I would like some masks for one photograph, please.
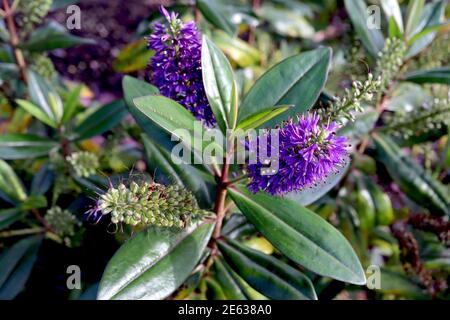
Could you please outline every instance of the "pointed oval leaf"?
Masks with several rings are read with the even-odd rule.
[[[212,232],[214,224],[207,222],[197,225],[193,225],[183,231],[150,227],[129,240],[117,251],[108,264],[101,279],[97,298],[103,300],[154,299],[164,299],[179,287],[186,279],[195,267],[203,254]]]
[[[372,57],[377,58],[378,54],[382,49],[384,45],[384,39],[383,35],[379,29],[373,28],[369,28],[367,23],[369,18],[368,15],[369,12],[364,0],[359,0],[358,1],[352,0],[344,0],[345,7],[352,23],[363,44],[368,51],[372,56]]]
[[[219,241],[219,247],[225,258],[241,277],[259,292],[268,297],[274,299],[289,299],[316,300],[317,296],[311,281],[304,274],[283,262],[271,256],[242,245],[235,241],[227,239],[227,242]]]
[[[424,8],[425,0],[410,0],[408,6],[407,13],[407,17],[405,31],[406,37],[409,38],[411,34],[412,34],[420,20],[421,15]]]
[[[320,47],[320,48],[287,58],[264,73],[256,82],[245,97],[239,109],[238,118],[239,122],[253,114],[257,113],[268,106],[285,105],[294,105],[294,107],[280,115],[272,119],[266,123],[268,127],[273,127],[283,121],[290,117],[298,115],[306,111],[314,104],[323,88],[325,82],[327,78],[329,65],[331,57],[331,48]]]
[[[167,150],[171,150],[177,142],[171,141],[169,133],[161,129],[156,123],[151,120],[136,107],[133,100],[136,98],[143,97],[149,95],[158,95],[159,91],[156,87],[146,82],[127,75],[122,79],[122,86],[126,103],[129,111],[137,123],[148,136],[157,141],[160,146]]]
[[[3,289],[8,282],[8,278],[10,278],[16,268],[20,265],[21,261],[27,253],[34,248],[39,245],[42,238],[41,236],[32,236],[27,238],[20,240],[7,250],[0,256],[0,291],[2,294],[6,294]]]
[[[225,56],[215,44],[204,35],[202,43],[202,50],[201,59],[203,83],[208,100],[217,122],[222,131],[225,132],[227,128],[234,128],[237,116],[237,109],[233,110],[234,101],[233,100],[233,91],[235,91],[236,85],[234,79],[233,72],[230,64]]]
[[[101,107],[85,119],[76,127],[74,131],[75,135],[74,139],[78,141],[90,138],[94,136],[102,134],[107,131],[119,124],[127,113],[124,102],[123,100],[116,100]]]
[[[8,227],[16,221],[23,218],[25,216],[25,212],[20,208],[11,208],[7,209],[0,209],[0,230],[4,229]]]
[[[150,96],[135,98],[133,101],[138,110],[168,132],[182,141],[188,146],[193,148],[201,152],[210,145],[216,146],[216,150],[223,155],[222,147],[213,139],[213,141],[208,141],[208,139],[203,139],[207,131],[200,122],[196,120],[192,114],[182,106],[175,101],[163,96],[150,95]],[[211,131],[215,129],[210,129]]]
[[[235,35],[234,34],[236,30],[236,26],[232,22],[230,18],[232,14],[228,8],[223,5],[217,0],[197,0],[196,5],[201,12],[205,19],[209,21],[213,25],[218,28],[226,32],[231,35]]]
[[[373,137],[376,145],[377,155],[377,159],[383,163],[393,180],[397,183],[400,188],[408,197],[419,205],[430,209],[432,214],[446,215],[450,215],[450,200],[448,188],[432,177],[420,166],[411,159],[404,155],[401,150],[391,139],[384,135],[380,134],[374,134]]]
[[[0,158],[9,160],[16,159],[25,159],[43,156],[48,154],[52,148],[58,145],[55,141],[35,135],[29,134],[6,134],[1,136],[0,137]]]
[[[20,202],[26,200],[27,196],[26,192],[21,182],[18,177],[14,171],[9,165],[8,163],[0,159],[0,192],[6,195],[11,200]]]
[[[442,68],[437,68],[426,70],[421,70],[409,72],[404,75],[403,80],[420,84],[429,83],[438,83],[450,85],[450,67],[440,67]]]
[[[427,47],[434,39],[436,35],[437,31],[435,27],[440,24],[441,19],[444,15],[445,7],[445,1],[437,1],[426,4],[421,14],[420,20],[416,26],[415,31],[410,35],[409,39],[410,47],[409,47],[406,55],[406,59],[413,57]]]
[[[402,14],[398,0],[381,0],[381,4],[384,12],[389,19],[389,20],[392,18],[398,29],[400,33],[401,34],[402,34],[404,30]]]
[[[41,108],[30,102],[25,100],[19,99],[16,100],[16,101],[18,105],[26,111],[37,119],[51,127],[56,128],[57,124],[54,119],[50,118]]]
[[[234,300],[246,300],[247,298],[242,290],[239,285],[233,277],[232,274],[230,274],[222,261],[222,260],[219,256],[214,262],[215,278],[220,284],[227,299]]]
[[[353,249],[343,235],[330,224],[313,212],[299,205],[292,200],[273,197],[261,192],[255,195],[250,194],[244,187],[240,186],[236,190],[230,189],[230,195],[240,210],[271,243],[286,256],[295,262],[300,264],[314,272],[324,276],[328,276],[342,281],[361,285],[366,283],[365,275],[360,263]]]
[[[32,102],[38,106],[46,115],[49,118],[56,123],[58,123],[61,121],[63,114],[63,106],[62,101],[59,95],[56,91],[47,80],[42,78],[41,76],[30,70],[29,69],[27,73],[28,85],[28,89]]]
[[[284,112],[293,107],[293,105],[281,105],[262,109],[256,112],[241,120],[238,124],[236,128],[237,130],[241,129],[245,132],[248,130],[257,128],[268,121]]]

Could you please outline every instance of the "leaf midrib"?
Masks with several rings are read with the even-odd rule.
[[[338,262],[338,264],[344,266],[346,270],[350,271],[351,274],[356,275],[351,268],[342,262],[335,256],[325,250],[301,233],[287,223],[276,215],[259,204],[257,202],[253,201],[245,195],[239,192],[238,193],[240,194],[244,197],[250,201],[251,201],[258,207],[267,212],[278,220],[284,225],[288,227],[289,230],[293,230],[296,232],[295,233],[299,234],[301,238],[305,240],[309,243],[313,244],[314,248],[318,248],[321,252],[325,253],[325,255],[331,257],[333,261],[334,260]]]

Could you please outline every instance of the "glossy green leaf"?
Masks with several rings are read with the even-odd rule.
[[[363,231],[361,227],[361,222],[358,213],[352,205],[354,203],[344,203],[346,204],[339,205],[336,211],[336,215],[339,220],[339,229],[352,246],[354,249],[363,265],[367,264],[366,263],[366,258],[367,238],[364,237]]]
[[[410,0],[409,3],[407,11],[407,17],[405,31],[406,37],[409,38],[415,29],[420,20],[421,15],[424,8],[425,0]]]
[[[14,171],[9,165],[8,163],[0,159],[0,192],[6,194],[11,200],[21,202],[19,201],[24,201],[27,197],[25,190],[21,182],[18,177]]]
[[[63,105],[60,97],[56,90],[53,88],[47,80],[42,78],[41,76],[30,70],[29,69],[27,73],[28,83],[28,91],[30,95],[32,102],[39,107],[46,115],[49,118],[55,123],[59,123],[63,115]],[[33,114],[35,116],[38,118],[37,115]],[[38,119],[42,121],[42,119]]]
[[[108,264],[101,279],[97,298],[103,300],[153,299],[164,299],[179,287],[186,279],[192,271],[202,256],[211,235],[214,224],[210,223],[203,223],[197,226],[192,226],[183,231],[150,227],[129,240],[117,251]]]
[[[437,1],[426,4],[422,12],[420,20],[413,34],[410,35],[409,43],[411,44],[407,52],[406,57],[407,59],[413,57],[424,49],[432,42],[435,37],[436,33],[436,26],[438,26],[444,14],[445,7],[443,1]]]
[[[38,248],[42,239],[42,236],[32,236],[19,241],[3,253],[0,257],[0,300],[13,299],[23,288],[28,278],[35,260]]]
[[[52,148],[54,148],[57,144],[56,142],[49,139],[34,135],[30,134],[5,134],[0,136],[0,158],[9,160],[16,159],[26,159],[38,157],[43,156],[48,154]]]
[[[67,48],[83,44],[95,44],[95,40],[80,37],[69,34],[63,26],[59,24],[55,21],[50,21],[49,23],[37,29],[30,35],[29,40],[22,44],[21,48],[34,52],[43,52],[61,48]]]
[[[311,282],[304,274],[290,266],[271,256],[249,248],[238,243],[238,242],[229,239],[227,242],[219,241],[219,247],[226,260],[233,267],[237,273],[256,290],[266,296],[273,299],[288,299],[315,300],[317,297]]]
[[[152,95],[133,99],[134,104],[142,113],[168,132],[172,134],[172,137],[176,137],[185,143],[189,147],[202,152],[209,146],[215,146],[214,150],[218,150],[219,155],[223,155],[222,147],[215,141],[208,141],[208,139],[203,139],[206,130],[200,122],[195,119],[191,113],[175,101],[163,96],[156,96]]]
[[[400,188],[410,199],[414,200],[417,204],[430,209],[432,214],[450,214],[450,202],[447,188],[428,174],[423,168],[402,153],[399,147],[386,136],[379,134],[373,135],[377,150],[377,158],[384,164],[392,178]]]
[[[79,98],[80,92],[81,94],[82,87],[81,85],[77,85],[70,93],[67,98],[64,104],[64,110],[62,119],[62,123],[64,123],[68,121],[74,116],[77,106],[78,106]]]
[[[232,13],[227,7],[218,0],[196,0],[196,7],[199,9],[206,20],[216,27],[226,32],[233,36],[236,30],[236,26],[232,23],[231,18]]]
[[[421,84],[428,83],[438,83],[450,85],[450,67],[443,67],[439,68],[425,70],[421,70],[409,72],[404,75],[403,80],[407,81]]]
[[[215,259],[214,263],[215,277],[220,284],[227,299],[232,300],[246,300],[247,298],[243,292],[239,285],[227,269],[224,264],[220,257]]]
[[[217,122],[222,131],[225,132],[227,128],[234,128],[237,116],[237,103],[232,100],[236,100],[236,94],[232,93],[236,91],[236,84],[234,78],[232,69],[230,64],[225,56],[216,45],[204,35],[202,43],[202,51],[201,58],[203,83],[208,100]]]
[[[404,30],[402,14],[401,11],[400,6],[397,0],[381,0],[381,4],[384,12],[389,20],[390,19],[392,18],[401,34],[402,34]]]
[[[275,198],[263,193],[252,195],[243,187],[239,187],[235,190],[230,188],[229,193],[239,209],[274,246],[290,259],[321,275],[328,276],[339,280],[356,284],[366,284],[365,275],[357,256],[348,242],[334,227],[317,215],[309,210],[288,199]]]
[[[292,105],[279,105],[281,106],[276,106],[262,109],[240,121],[237,126],[237,130],[241,129],[245,132],[248,130],[257,128],[268,121],[293,107]]]
[[[32,180],[30,192],[31,195],[42,195],[46,193],[50,188],[54,182],[55,174],[51,166],[48,162],[45,162],[41,167]]]
[[[57,127],[57,123],[52,119],[40,108],[34,104],[28,101],[20,99],[16,100],[16,101],[18,105],[30,114],[42,122],[50,126],[51,127],[55,128]]]
[[[123,100],[117,100],[112,102],[101,107],[93,113],[91,114],[75,128],[74,132],[75,134],[75,140],[82,140],[90,138],[94,136],[102,134],[107,131],[119,124],[127,113],[127,109],[125,108],[125,104]]]
[[[368,19],[368,11],[366,6],[365,1],[345,0],[345,7],[352,23],[363,44],[368,51],[372,56],[372,57],[376,58],[383,47],[384,43],[384,39],[382,34],[380,30],[374,28],[370,29],[369,28],[367,23]]]
[[[0,209],[0,230],[4,229],[8,227],[16,221],[24,217],[25,216],[25,212],[20,208],[11,208],[7,209]]]
[[[245,97],[239,109],[238,120],[239,122],[253,114],[269,106],[284,105],[294,105],[294,107],[267,122],[267,126],[273,127],[282,121],[290,117],[298,115],[306,111],[314,104],[322,90],[327,77],[329,64],[331,57],[331,49],[323,47],[293,56],[284,60],[270,69],[258,79]]]
[[[208,186],[203,178],[199,173],[197,169],[188,164],[182,163],[178,164],[174,162],[169,152],[160,147],[144,134],[142,138],[146,155],[148,160],[148,171],[151,172],[157,170],[161,172],[172,182],[185,187],[193,192],[203,208],[209,206],[212,200]]]
[[[250,286],[247,282],[228,266],[225,261],[223,261],[225,266],[230,274],[232,275],[237,284],[238,284],[242,291],[249,300],[269,300],[269,298],[265,296]]]
[[[170,134],[164,130],[160,130],[159,126],[141,112],[134,104],[133,99],[153,94],[159,94],[159,90],[154,86],[146,82],[129,76],[125,76],[122,81],[122,85],[124,94],[124,98],[126,102],[129,111],[137,123],[144,131],[150,137],[166,150],[171,150],[176,143],[176,142],[171,141]]]

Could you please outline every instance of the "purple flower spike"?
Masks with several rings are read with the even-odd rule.
[[[207,126],[213,126],[216,122],[206,96],[202,80],[201,59],[201,44],[195,23],[191,21],[184,24],[175,13],[169,13],[164,7],[160,7],[160,11],[167,21],[167,24],[155,23],[153,32],[148,39],[148,47],[156,52],[150,61],[151,77],[152,83],[159,88],[161,94],[178,102],[193,114],[196,119],[203,122]]]
[[[326,125],[319,125],[319,116],[309,114],[299,117],[297,123],[289,119],[279,131],[279,148],[273,148],[273,142],[267,132],[267,147],[263,144],[259,149],[267,149],[270,157],[275,150],[279,150],[278,163],[278,171],[270,176],[261,173],[271,165],[261,157],[267,157],[263,150],[262,156],[258,153],[256,157],[256,163],[248,163],[247,168],[250,180],[247,186],[251,192],[255,193],[261,190],[274,195],[280,195],[294,191],[298,191],[322,181],[342,163],[347,154],[345,137],[337,137],[334,132],[336,125],[332,122]],[[261,137],[257,137],[258,146]],[[249,149],[249,143],[246,148]]]

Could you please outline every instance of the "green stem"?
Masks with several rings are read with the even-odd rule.
[[[1,232],[0,233],[0,238],[12,237],[16,236],[20,236],[34,234],[41,233],[45,232],[45,228],[39,227],[33,227],[35,228],[30,228],[14,230],[9,230]]]

